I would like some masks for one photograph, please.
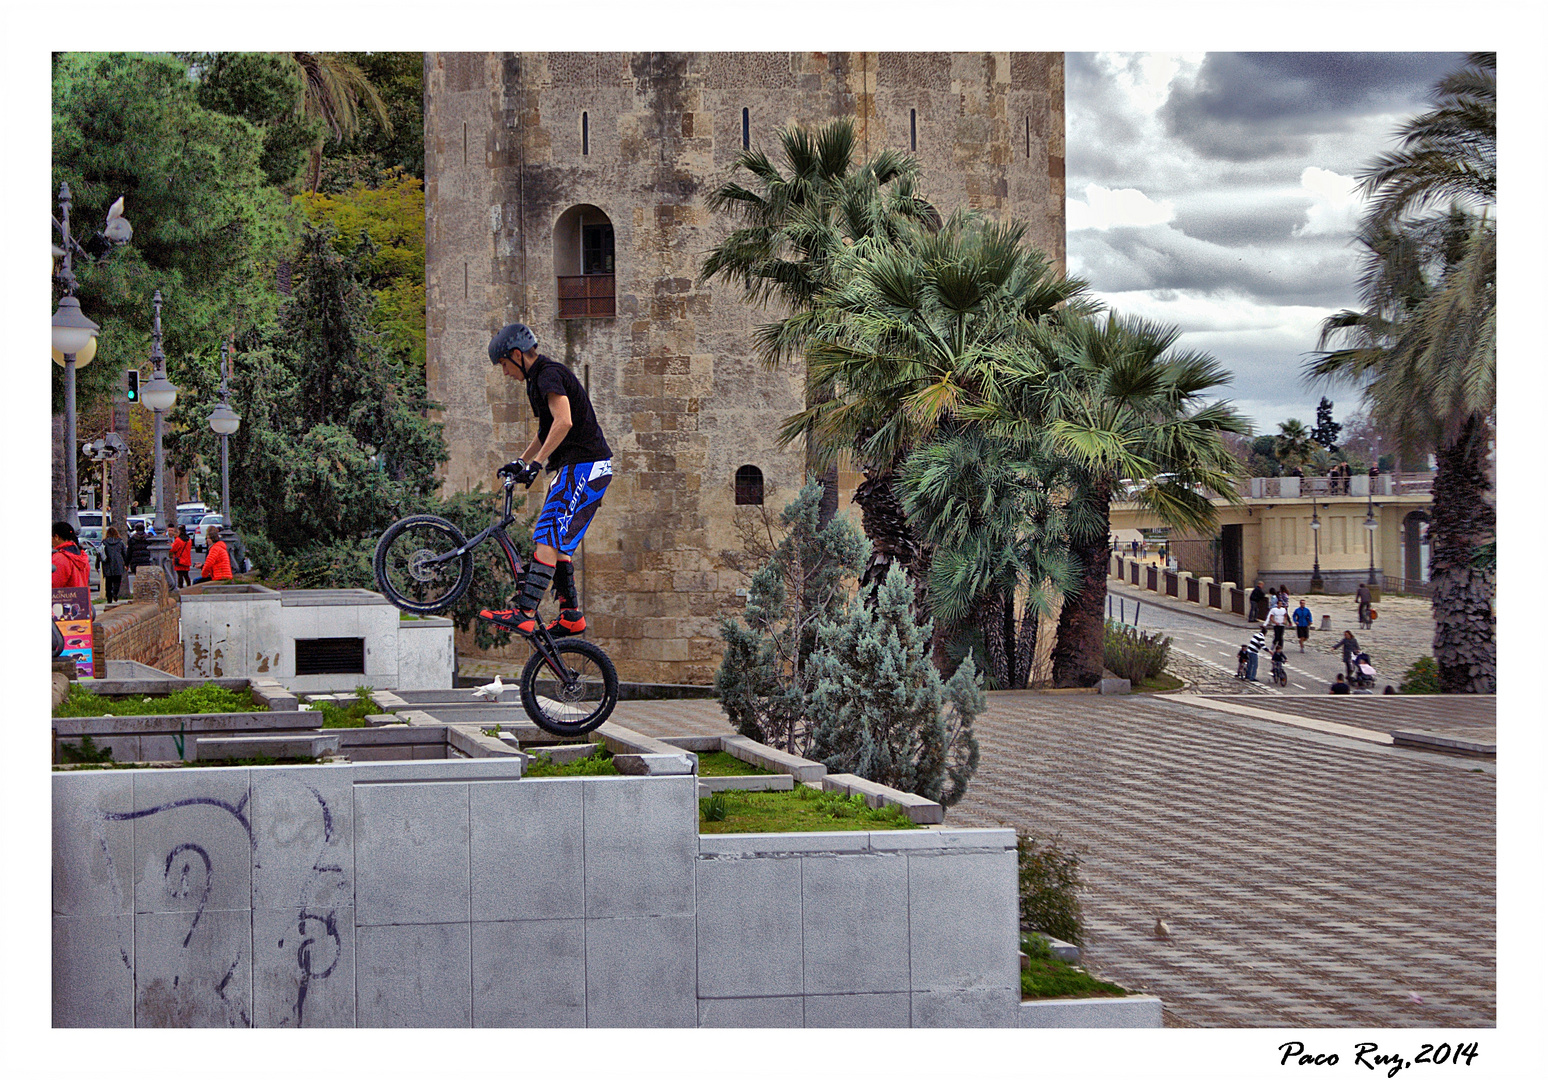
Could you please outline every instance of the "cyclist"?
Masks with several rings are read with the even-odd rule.
[[[535,552],[519,580],[513,610],[480,610],[480,617],[525,636],[536,632],[539,604],[552,582],[561,606],[560,617],[547,627],[554,638],[583,634],[586,626],[574,580],[572,556],[593,518],[612,476],[611,453],[584,387],[568,367],[537,352],[535,334],[524,324],[513,322],[498,332],[488,345],[489,360],[510,377],[523,381],[539,430],[517,461],[506,464],[498,472],[529,484],[545,466],[554,475],[534,530]]]

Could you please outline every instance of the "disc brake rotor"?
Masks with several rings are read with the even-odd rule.
[[[431,561],[438,557],[436,552],[426,549],[421,549],[412,553],[407,560],[409,574],[417,581],[424,583],[434,581],[441,573],[440,565]]]

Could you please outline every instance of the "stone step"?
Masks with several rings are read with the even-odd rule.
[[[795,784],[794,778],[785,773],[761,776],[720,776],[700,777],[701,790],[706,790],[710,792],[729,790],[756,791],[792,791]]]
[[[940,804],[916,795],[881,785],[852,774],[829,774],[822,779],[825,790],[838,790],[850,795],[860,794],[864,797],[867,805],[875,809],[888,804],[900,807],[911,821],[917,824],[937,824],[944,820],[944,807]]]
[[[338,752],[340,739],[337,733],[299,735],[262,735],[197,738],[195,756],[197,760],[227,760],[266,757],[278,759],[291,758],[316,758]]]
[[[738,759],[773,772],[791,775],[798,782],[820,781],[827,773],[826,767],[818,763],[765,745],[743,736],[721,736],[720,748]]]

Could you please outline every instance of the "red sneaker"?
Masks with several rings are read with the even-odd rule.
[[[527,636],[536,633],[537,625],[536,614],[515,609],[497,610],[483,609],[478,613],[480,618],[486,619],[505,629]]]
[[[560,617],[547,626],[551,637],[557,638],[582,635],[586,629],[586,623],[583,615],[578,609],[562,609]]]

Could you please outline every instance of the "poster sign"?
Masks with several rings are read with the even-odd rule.
[[[74,660],[79,677],[93,677],[91,606],[89,587],[69,587],[52,589],[52,617],[64,639],[65,647],[61,659]]]

